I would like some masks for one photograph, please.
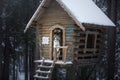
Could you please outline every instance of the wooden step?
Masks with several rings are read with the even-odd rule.
[[[42,79],[43,80],[47,79],[47,80],[51,78],[49,77],[52,73],[52,71],[54,67],[54,61],[53,60],[49,60],[43,59],[41,60],[36,60],[33,62],[37,63],[37,70],[35,71],[36,75],[35,74],[34,78]]]
[[[54,67],[52,66],[50,66],[38,65],[38,68],[48,68],[49,69]]]
[[[51,63],[51,64],[55,61],[49,60],[44,60],[44,64],[45,63]],[[36,63],[40,63],[43,62],[43,60],[35,60],[34,62]]]
[[[43,76],[34,75],[34,78],[43,79],[49,79],[48,75],[47,77]]]
[[[36,70],[36,73],[39,73],[50,74],[51,72],[52,71],[48,71]]]

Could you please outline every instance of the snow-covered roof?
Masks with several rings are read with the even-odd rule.
[[[102,11],[92,0],[56,0],[60,5],[69,15],[70,16],[71,16],[78,26],[80,26],[83,30],[84,28],[84,26],[83,28],[82,23],[86,23],[99,25],[108,26],[115,26],[115,25]],[[26,27],[25,32],[29,26],[30,27],[32,23],[36,18],[39,14],[40,16],[39,12],[40,14],[40,10],[42,10],[42,6],[46,4],[44,3],[48,3],[46,2],[51,0],[43,0],[38,8],[30,20]]]
[[[74,0],[76,1],[72,0],[56,0],[61,3],[67,8],[68,8],[72,15],[74,15],[74,17],[76,17],[79,22],[84,23],[96,24],[100,25],[109,26],[115,26],[113,22],[107,17],[95,3],[91,0]]]

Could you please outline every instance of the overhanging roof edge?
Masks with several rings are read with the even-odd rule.
[[[43,5],[45,4],[46,0],[43,0],[40,4],[35,12],[29,21],[26,27],[25,26],[24,34],[27,30],[31,25],[34,20],[38,14]]]

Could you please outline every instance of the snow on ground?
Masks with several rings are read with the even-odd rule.
[[[17,80],[25,80],[25,73],[24,72],[20,72],[19,75],[19,79]]]
[[[25,80],[25,72],[23,71],[19,72],[18,70],[17,72],[17,76],[14,78],[17,80]],[[13,80],[13,75],[10,75],[9,78],[9,80]]]

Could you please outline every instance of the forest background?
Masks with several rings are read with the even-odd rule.
[[[0,0],[0,80],[33,80],[34,67],[34,63],[33,62],[35,58],[35,54],[36,48],[35,49],[36,43],[35,32],[35,28],[30,28],[25,34],[24,31],[25,27],[31,17],[40,3],[42,1],[40,0]],[[99,64],[95,69],[98,69],[98,73],[100,73],[96,76],[100,79],[98,80],[106,79],[104,80],[109,80],[114,78],[116,80],[120,80],[120,0],[93,0],[101,9],[116,25],[116,29],[115,34],[113,34],[116,38],[113,40],[116,45],[115,47],[111,47],[115,49],[115,52],[112,52],[112,55],[110,55],[104,54],[104,57]],[[109,65],[112,63],[113,63],[113,65]],[[109,49],[109,48],[110,47],[106,48]]]

